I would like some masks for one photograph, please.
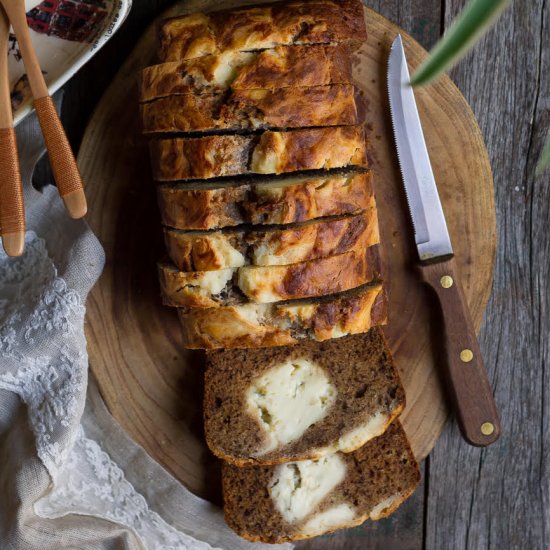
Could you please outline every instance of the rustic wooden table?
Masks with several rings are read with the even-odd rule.
[[[423,463],[423,486],[392,518],[301,544],[301,548],[410,550],[425,547],[429,549],[541,549],[550,546],[550,292],[550,235],[548,224],[550,197],[550,171],[536,179],[533,172],[550,122],[550,3],[545,0],[516,1],[480,45],[451,74],[472,106],[485,137],[494,172],[499,242],[493,291],[480,336],[481,344],[502,415],[503,435],[499,443],[486,450],[469,447],[461,438],[455,421],[449,421],[431,456]],[[87,121],[99,98],[149,22],[170,4],[172,0],[137,0],[121,30],[105,48],[66,85],[62,117],[74,147],[78,146]],[[403,28],[429,49],[464,5],[466,0],[367,0],[367,4]],[[35,178],[49,182],[48,168],[43,164]]]

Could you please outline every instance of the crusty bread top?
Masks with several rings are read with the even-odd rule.
[[[194,138],[154,139],[150,141],[151,161],[154,179],[158,181],[172,181],[246,174],[278,174],[306,170],[339,168],[349,166],[367,167],[366,143],[363,126],[346,126],[344,127],[312,128],[285,132],[266,131],[259,135],[216,135]]]
[[[173,264],[165,263],[159,264],[159,277],[164,304],[182,308],[216,308],[252,302],[261,304],[321,296],[343,291],[380,279],[381,265],[378,244],[365,249],[357,247],[340,254],[285,265],[265,266],[247,266],[211,271],[195,271],[187,272],[179,271]]]
[[[387,324],[387,297],[382,285],[367,285],[353,290],[320,298],[305,300],[295,300],[280,304],[248,304],[207,309],[179,310],[184,344],[185,348],[196,349],[244,348],[267,347],[293,344],[305,338],[322,341],[347,335],[367,332],[372,326]]]
[[[166,247],[169,257],[181,271],[207,271],[241,267],[247,265],[267,266],[286,265],[307,260],[311,260],[345,252],[357,248],[365,249],[380,242],[377,213],[373,200],[373,207],[367,211],[353,216],[315,220],[299,224],[271,227],[253,227],[245,229],[230,229],[214,231],[184,231],[165,228],[164,233]]]
[[[397,420],[388,429],[385,433],[352,453],[334,455],[345,464],[345,477],[315,504],[308,509],[309,513],[295,521],[287,521],[271,497],[280,468],[295,468],[291,465],[238,467],[224,462],[222,472],[225,518],[229,526],[247,540],[277,543],[307,538],[337,529],[358,525],[368,519],[379,519],[390,514],[409,496],[414,492],[420,481],[420,471],[405,434]],[[317,521],[322,513],[337,508],[351,512],[347,514],[333,514],[345,516],[337,523]],[[304,487],[300,489],[300,469],[296,467],[295,488],[299,493],[308,486],[304,479]]]
[[[235,90],[230,93],[218,92],[214,93],[174,95],[157,99],[140,105],[143,134],[181,133],[269,129],[282,129],[346,125],[354,125],[360,122],[355,98],[356,94],[354,85],[340,85],[284,88],[274,90]]]
[[[245,350],[224,350],[207,352],[207,369],[205,375],[204,411],[206,440],[213,453],[234,464],[270,464],[316,458],[339,451],[351,452],[371,439],[380,435],[405,406],[405,395],[397,370],[380,328],[375,327],[365,334],[348,336],[319,343],[305,340],[293,346]],[[295,411],[296,416],[304,416],[316,409],[316,422],[288,432],[280,423],[288,409]],[[258,406],[266,412],[262,415],[257,414]],[[260,393],[258,400],[250,391]],[[316,387],[316,391],[312,396],[309,389]],[[277,377],[277,370],[283,372]],[[358,435],[349,437],[354,432]]]
[[[240,183],[230,182],[214,185],[207,183],[164,184],[157,186],[158,201],[163,225],[181,229],[214,229],[245,224],[259,224],[263,225],[286,224],[311,220],[321,217],[354,214],[374,207],[374,199],[372,186],[372,172],[365,173],[334,173],[293,177],[285,177],[259,182],[249,182],[243,179]]]
[[[362,2],[358,0],[303,0],[301,1],[279,2],[257,6],[245,6],[231,10],[224,10],[205,14],[197,13],[165,20],[160,28],[159,37],[160,47],[159,56],[161,61],[175,61],[231,51],[243,51],[269,49],[281,45],[306,44],[332,44],[344,41],[357,45],[366,40],[366,32]]]
[[[342,44],[335,46],[299,46],[279,47],[259,52],[230,52],[182,61],[175,61],[147,67],[142,71],[140,83],[140,100],[143,102],[172,95],[193,93],[198,94],[224,91],[228,89],[239,90],[265,89],[272,90],[290,87],[299,87],[322,86],[353,83],[351,57],[348,44]]]

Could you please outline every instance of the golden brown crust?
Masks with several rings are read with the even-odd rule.
[[[311,338],[320,341],[335,337],[366,332],[373,326],[387,324],[387,298],[382,285],[367,286],[320,299],[300,300],[283,304],[251,304],[185,311],[179,311],[185,347],[191,349],[205,349],[263,347],[293,344],[304,338]]]
[[[348,290],[380,279],[381,264],[378,244],[367,248],[356,248],[340,254],[286,265],[264,266],[249,266],[213,271],[195,271],[187,272],[179,271],[171,264],[159,263],[159,278],[164,305],[182,308],[216,308],[251,302],[261,304],[328,295]]]
[[[272,90],[290,87],[324,86],[353,83],[350,51],[347,43],[336,46],[300,46],[280,47],[260,52],[231,52],[220,55],[213,55],[182,61],[176,61],[147,67],[142,71],[140,83],[140,101],[144,102],[163,97],[179,94],[197,94],[222,92],[230,88],[234,90],[244,90],[263,89]]]
[[[177,186],[166,184],[157,187],[158,201],[163,225],[180,229],[192,229],[203,230],[234,226],[242,224],[287,224],[312,220],[320,217],[353,214],[373,207],[372,172],[342,175],[332,174],[286,179],[281,179],[280,182],[244,183],[237,185],[223,185],[214,188],[188,185],[184,184]]]
[[[262,174],[279,174],[305,170],[340,168],[347,166],[367,166],[366,145],[363,126],[346,126],[297,130],[287,132],[265,131],[260,136],[224,135],[217,135],[195,138],[154,139],[150,143],[152,169],[154,178],[158,181],[169,181],[228,176],[251,173]]]
[[[211,232],[185,232],[165,228],[164,233],[166,246],[169,257],[181,271],[205,271],[254,265],[264,266],[275,265],[285,265],[342,253],[355,248],[365,249],[380,242],[377,215],[373,197],[372,206],[368,211],[352,216],[333,219],[322,219],[282,228],[264,229],[255,228],[248,230],[241,229]]]
[[[161,26],[159,35],[160,47],[160,60],[165,61],[175,61],[230,51],[262,50],[282,45],[305,44],[332,44],[345,41],[358,45],[366,39],[366,33],[362,3],[358,0],[309,0],[249,6],[204,14],[198,13],[166,20]]]
[[[291,524],[285,520],[271,499],[269,489],[275,470],[274,466],[239,467],[225,463],[222,470],[222,479],[224,499],[224,513],[227,524],[242,537],[248,540],[275,543],[300,540],[338,529],[359,525],[368,519],[377,520],[390,514],[415,491],[420,481],[420,471],[400,422],[394,421],[384,434],[372,440],[352,453],[339,455],[346,466],[346,478],[338,485],[304,518]],[[346,503],[356,513],[352,519],[312,533],[307,524],[316,514]]]
[[[344,84],[353,84],[352,61],[349,45],[345,44],[340,44],[335,46],[301,46],[281,47],[261,52],[258,56],[256,63],[241,70],[231,84],[232,89],[273,89],[289,87],[302,87]]]
[[[144,134],[203,132],[222,130],[245,130],[353,125],[359,123],[355,100],[355,90],[353,85],[335,85],[292,88],[284,88],[276,90],[237,90],[228,94],[220,93],[174,95],[157,99],[141,105],[142,126]]]

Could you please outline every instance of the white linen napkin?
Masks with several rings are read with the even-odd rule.
[[[45,150],[34,114],[18,126],[17,133],[24,185],[27,228],[25,254],[20,258],[9,258],[0,251],[0,548],[34,550],[70,548],[111,549],[201,549],[219,548],[235,550],[268,547],[240,540],[224,523],[221,510],[187,490],[128,437],[108,413],[93,382],[88,380],[88,359],[83,328],[86,296],[104,267],[104,251],[85,222],[70,220],[54,186],[49,185],[39,192],[30,185],[33,169]]]

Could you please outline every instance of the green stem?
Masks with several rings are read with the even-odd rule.
[[[460,15],[436,45],[427,60],[416,70],[411,79],[411,85],[416,86],[426,84],[434,79],[458,62],[477,41],[484,35],[504,9],[510,4],[511,0],[472,0],[464,9]]]

